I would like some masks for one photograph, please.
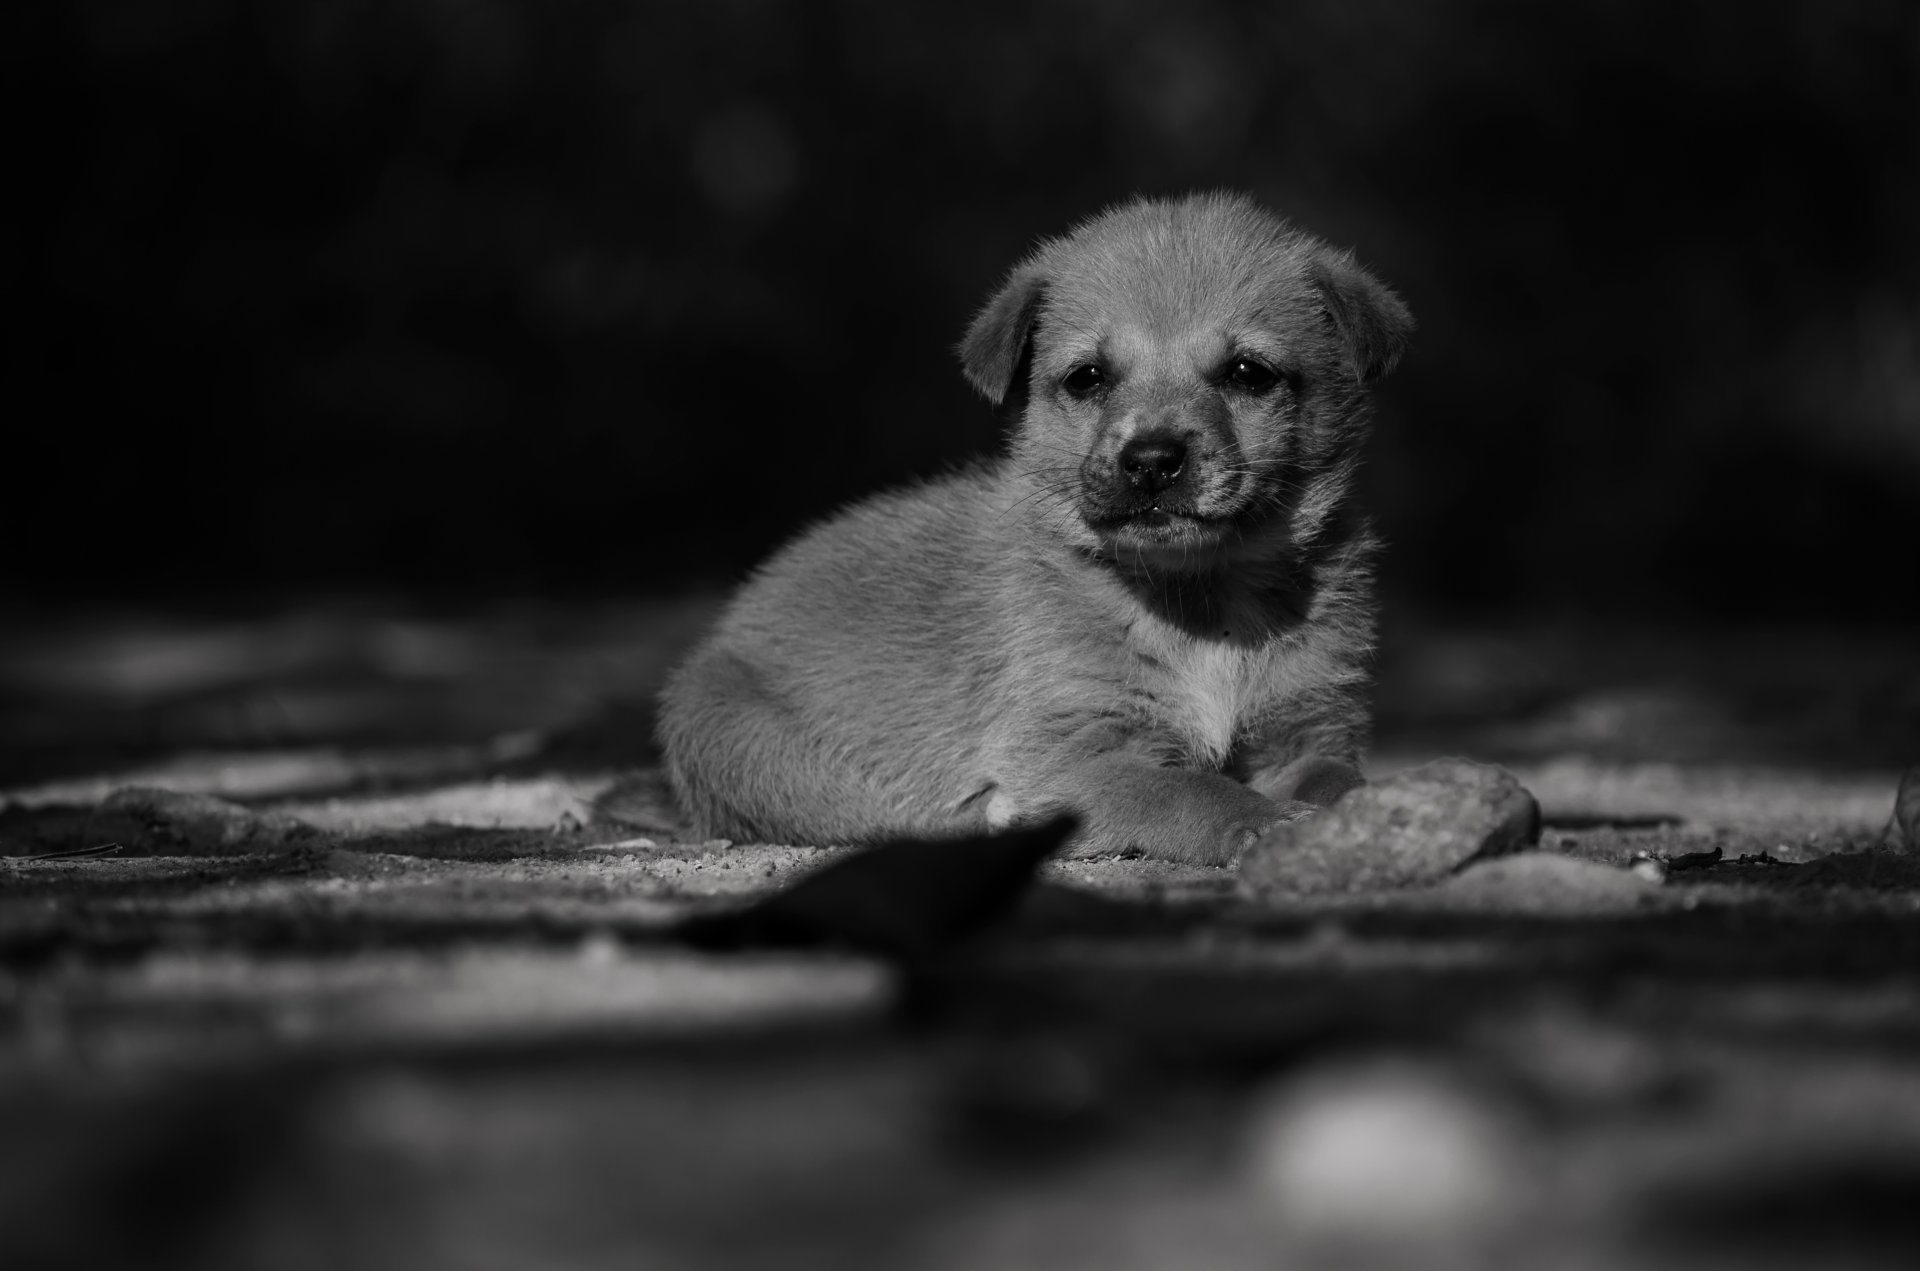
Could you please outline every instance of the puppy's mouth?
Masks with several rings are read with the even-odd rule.
[[[1085,518],[1087,525],[1104,539],[1143,545],[1189,546],[1216,541],[1230,524],[1230,518],[1204,516],[1193,511],[1155,505],[1123,512],[1101,514],[1089,513]]]
[[[1176,471],[1131,471],[1120,461],[1085,472],[1076,503],[1083,523],[1107,546],[1130,554],[1143,551],[1153,556],[1164,551],[1188,559],[1195,551],[1219,544],[1236,527],[1240,501],[1236,482],[1224,480],[1203,463],[1189,457]]]

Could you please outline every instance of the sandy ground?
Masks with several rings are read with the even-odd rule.
[[[1920,857],[1886,829],[1899,771],[1920,757],[1920,646],[1896,634],[1407,630],[1383,665],[1379,775],[1449,752],[1506,762],[1537,795],[1549,820],[1538,854],[1512,869],[1408,891],[1335,899],[1255,900],[1226,872],[1136,859],[1056,862],[1003,921],[948,955],[906,967],[846,952],[698,952],[675,933],[682,920],[747,904],[837,856],[830,847],[678,842],[672,832],[594,823],[592,798],[650,763],[647,694],[706,610],[696,603],[424,617],[369,605],[299,610],[266,622],[117,615],[8,624],[0,660],[0,1267],[635,1267],[1912,1266],[1920,1247]]]

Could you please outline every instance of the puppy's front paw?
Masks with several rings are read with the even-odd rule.
[[[1345,762],[1321,755],[1306,755],[1273,772],[1256,778],[1250,783],[1260,793],[1281,804],[1302,803],[1315,807],[1329,807],[1351,790],[1365,784],[1365,779],[1357,769]]]
[[[1276,815],[1256,826],[1237,826],[1226,849],[1216,857],[1209,858],[1206,863],[1234,866],[1262,844],[1273,839],[1276,833],[1285,833],[1287,828],[1325,811],[1320,805],[1299,800],[1292,800],[1273,804]]]
[[[1324,811],[1325,805],[1312,801],[1296,799],[1279,803],[1280,814],[1273,824],[1290,824],[1304,820]]]

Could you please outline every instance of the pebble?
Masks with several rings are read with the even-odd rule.
[[[1330,808],[1308,818],[1276,824],[1249,848],[1241,863],[1241,884],[1256,895],[1344,893],[1425,885],[1444,879],[1471,861],[1524,850],[1538,841],[1541,824],[1538,804],[1513,774],[1497,766],[1453,759],[1421,765],[1349,792]]]
[[[1438,894],[1447,901],[1464,902],[1474,907],[1542,914],[1577,915],[1635,909],[1661,892],[1663,886],[1635,871],[1553,853],[1538,852],[1474,863],[1439,889]]]

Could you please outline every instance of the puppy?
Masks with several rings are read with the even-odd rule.
[[[1341,252],[1232,194],[1121,204],[1035,249],[976,317],[958,349],[967,380],[1014,420],[1008,452],[959,473],[864,501],[796,538],[761,567],[664,689],[659,725],[673,785],[700,833],[746,841],[841,844],[908,834],[953,835],[1026,823],[1065,809],[1080,817],[1077,854],[1136,851],[1189,862],[1227,863],[1269,826],[1331,801],[1356,784],[1365,739],[1375,539],[1350,490],[1370,414],[1366,389],[1399,359],[1413,323],[1401,300]]]

